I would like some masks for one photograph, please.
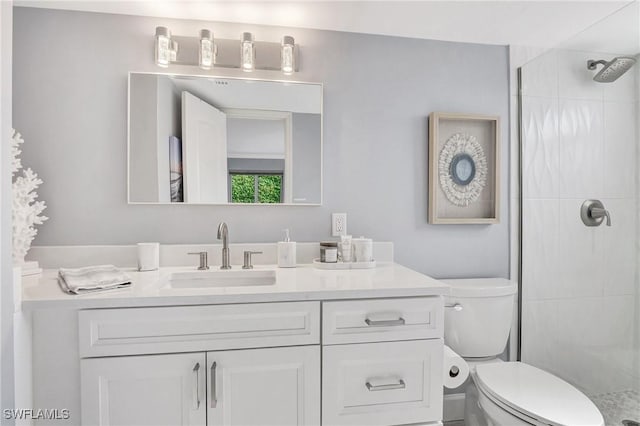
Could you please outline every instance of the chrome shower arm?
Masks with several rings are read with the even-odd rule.
[[[595,70],[597,67],[597,65],[606,65],[607,63],[607,61],[603,60],[588,60],[587,64],[587,68],[590,70]]]

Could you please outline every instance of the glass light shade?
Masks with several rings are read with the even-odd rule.
[[[168,67],[171,60],[171,37],[170,30],[165,27],[156,27],[155,46],[155,61],[158,66],[163,67]]]
[[[200,68],[207,70],[211,69],[215,61],[215,45],[213,39],[213,35],[211,31],[204,29],[200,31],[199,52],[199,64]]]
[[[289,75],[293,74],[295,67],[294,60],[294,47],[295,45],[294,38],[289,36],[285,36],[282,41],[281,50],[281,70],[285,75]]]
[[[245,32],[242,37],[241,46],[241,67],[243,71],[250,72],[254,70],[255,64],[255,52],[253,40],[253,37],[251,33]]]
[[[178,44],[177,42],[172,40],[170,44],[171,44],[170,55],[170,60],[171,62],[175,62],[177,60],[178,48]]]

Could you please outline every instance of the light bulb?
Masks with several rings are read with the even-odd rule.
[[[215,55],[215,47],[213,35],[211,31],[206,29],[200,30],[199,53],[199,65],[201,69],[207,70],[211,69],[215,61],[214,59]]]
[[[289,36],[284,36],[282,41],[281,50],[281,70],[285,75],[289,75],[293,74],[295,68],[294,59],[294,50],[295,42],[293,37]]]
[[[255,52],[253,40],[253,35],[248,32],[244,32],[242,36],[241,47],[241,67],[243,71],[250,72],[254,70],[255,64]]]
[[[168,28],[158,26],[160,27],[156,27],[156,31],[155,56],[155,60],[157,65],[161,67],[168,67],[171,60],[171,34]]]

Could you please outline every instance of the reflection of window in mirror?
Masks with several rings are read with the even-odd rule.
[[[230,173],[230,191],[230,203],[279,203],[283,202],[283,190],[282,186],[283,178],[283,173],[271,174],[243,173]]]
[[[233,196],[234,186],[240,185],[241,178],[236,178],[237,184],[232,182],[229,197],[231,202],[273,203],[292,202],[292,128],[292,113],[280,111],[225,109],[227,117],[227,142],[228,168],[230,176],[247,176],[247,185],[250,186],[249,177],[253,176],[251,181],[255,184],[256,189],[252,197],[249,193],[245,193],[247,201],[241,201]],[[267,187],[275,185],[275,176],[278,176],[277,185],[278,191],[266,196]]]

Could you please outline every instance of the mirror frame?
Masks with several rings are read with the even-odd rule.
[[[167,73],[159,72],[137,71],[129,71],[127,79],[127,205],[175,205],[196,206],[203,205],[228,206],[322,206],[324,201],[324,84],[319,82],[285,80],[258,78],[253,78],[197,74]],[[255,81],[294,84],[308,84],[319,85],[321,89],[320,102],[321,114],[320,125],[320,199],[319,203],[224,203],[202,202],[195,203],[175,202],[162,202],[132,201],[130,192],[131,176],[131,133],[131,74],[142,74],[200,78]]]

